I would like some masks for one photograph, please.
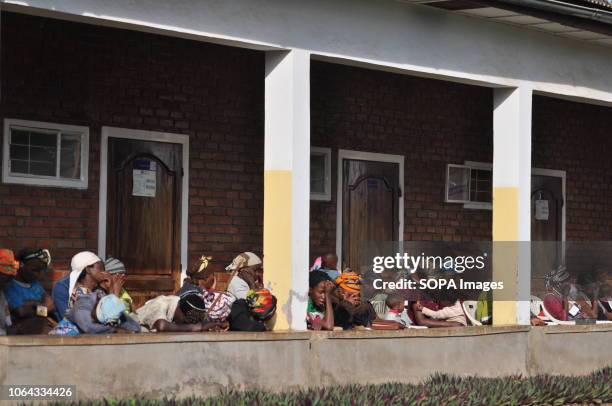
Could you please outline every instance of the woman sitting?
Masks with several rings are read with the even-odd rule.
[[[146,302],[143,306],[136,310],[136,313],[139,323],[150,331],[157,332],[190,332],[213,331],[222,331],[226,330],[230,327],[226,321],[210,321],[209,312],[207,309],[207,303],[202,295],[194,291],[184,293],[182,296],[159,296]],[[213,304],[209,300],[209,307]]]
[[[77,326],[82,333],[91,334],[106,334],[120,332],[140,332],[140,327],[139,323],[126,314],[127,307],[124,301],[114,294],[103,295],[100,290],[95,292],[80,295],[70,310],[66,313],[66,318]]]
[[[251,291],[247,295],[247,299],[239,299],[234,302],[231,308],[231,312],[229,317],[230,331],[244,331],[259,332],[268,330],[272,330],[274,318],[276,310],[277,299],[266,288],[261,290]]]

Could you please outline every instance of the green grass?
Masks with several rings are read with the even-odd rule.
[[[414,385],[394,383],[379,385],[353,385],[322,388],[280,393],[272,393],[258,390],[238,391],[231,390],[210,398],[198,398],[151,400],[137,397],[119,400],[107,400],[92,402],[74,402],[71,406],[82,405],[102,406],[159,405],[166,404],[183,406],[200,405],[322,405],[466,405],[540,405],[603,404],[612,402],[612,366],[589,375],[581,377],[537,376],[529,378],[512,377],[500,378],[479,378],[473,377],[461,378],[442,374],[432,376],[422,384]]]

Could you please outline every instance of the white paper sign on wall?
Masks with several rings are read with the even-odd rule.
[[[134,161],[133,178],[133,187],[132,194],[133,196],[148,197],[156,197],[156,162],[146,159],[138,159]]]

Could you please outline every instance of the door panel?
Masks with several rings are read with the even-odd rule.
[[[128,275],[126,287],[136,303],[140,304],[152,297],[162,294],[169,294],[179,287],[181,266],[180,261],[180,222],[182,159],[182,145],[175,144],[115,138],[109,138],[107,239],[106,244],[107,255],[120,259],[125,264]]]
[[[563,199],[562,178],[542,175],[532,175],[531,212],[531,239],[534,243],[532,245],[532,274],[535,278],[532,282],[532,291],[537,295],[542,295],[545,291],[543,276],[550,271],[561,265],[563,259],[562,226]],[[538,211],[537,205],[543,205],[537,201],[544,202],[548,209],[548,216],[544,215],[541,207]]]
[[[391,163],[344,159],[342,166],[343,173],[342,232],[342,251],[343,265],[358,271],[359,259],[359,252],[363,249],[362,243],[368,241],[396,241],[399,236],[399,198],[400,194],[399,175],[399,164]]]

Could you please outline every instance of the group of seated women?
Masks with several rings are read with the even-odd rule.
[[[87,251],[80,252],[71,259],[69,275],[59,280],[54,285],[50,295],[46,292],[40,282],[43,273],[51,266],[51,253],[45,249],[23,249],[15,256],[11,250],[0,248],[0,335],[46,334],[65,335],[154,332],[173,331],[177,332],[224,331],[265,331],[272,328],[276,309],[276,299],[268,290],[264,289],[262,280],[263,268],[261,258],[250,252],[241,253],[225,269],[233,275],[226,291],[217,291],[215,275],[208,267],[211,258],[203,256],[189,268],[182,287],[174,294],[155,297],[137,309],[125,286],[126,272],[124,264],[119,259],[109,258],[104,261],[94,253]]]

